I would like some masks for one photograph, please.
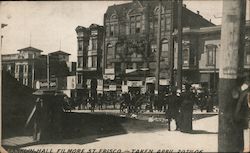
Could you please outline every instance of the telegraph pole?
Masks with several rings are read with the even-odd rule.
[[[177,36],[178,44],[178,52],[177,69],[177,89],[180,89],[182,92],[182,61],[183,63],[182,56],[182,14],[183,0],[179,0],[178,3],[178,38]]]
[[[174,29],[174,11],[175,5],[174,0],[171,0],[171,19],[170,17],[171,21],[170,28],[170,33],[169,48],[169,54],[170,64],[169,62],[170,66],[170,84],[172,87],[175,86],[174,81],[174,39],[173,35]]]
[[[1,87],[0,96],[0,112],[2,112],[2,89],[3,91],[2,84],[2,48],[3,42],[2,44],[3,39],[2,30],[6,25],[7,27],[7,24],[2,24],[1,22],[0,33],[0,89]],[[0,144],[2,139],[2,134],[0,132]],[[2,113],[0,113],[0,117],[2,120]],[[0,129],[2,129],[2,124],[0,124]]]
[[[159,0],[159,5],[158,20],[158,26],[157,41],[157,46],[156,61],[156,72],[155,76],[156,74],[155,90],[155,94],[158,95],[159,93],[159,85],[160,73],[159,75],[160,71],[160,62],[161,46],[161,14],[162,4],[161,0]]]
[[[244,27],[245,20],[246,19],[242,17],[245,16],[246,10],[246,0],[223,0],[223,13],[221,35],[221,50],[220,54],[219,79],[219,122],[218,145],[218,152],[241,152],[243,151],[241,147],[245,142],[241,138],[243,134],[243,130],[233,123],[233,116],[237,101],[231,97],[233,89],[237,89],[237,75],[239,68],[241,59],[239,55],[243,52],[240,40],[242,40],[241,36],[242,31],[242,27]]]
[[[49,57],[49,53],[47,56],[47,61],[46,59],[47,65],[47,81],[48,85],[47,87],[49,90],[50,86],[50,71],[49,64],[50,66]]]

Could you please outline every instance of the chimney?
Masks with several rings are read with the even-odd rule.
[[[183,4],[183,7],[186,8],[186,4]]]
[[[200,11],[197,10],[197,14],[200,15]]]

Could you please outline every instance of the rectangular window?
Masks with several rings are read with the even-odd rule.
[[[245,46],[245,63],[244,61],[245,65],[250,65],[250,41],[246,41]]]
[[[78,68],[83,68],[83,58],[82,57],[78,57]]]
[[[250,52],[248,52],[246,56],[246,65],[250,65]]]
[[[136,26],[135,24],[136,28],[136,33],[140,33],[141,29],[141,16],[136,16]]]
[[[110,36],[114,36],[114,25],[110,25]]]
[[[165,17],[162,13],[161,18],[161,31],[165,31]]]
[[[19,65],[19,69],[18,67],[19,71],[19,74],[23,74],[23,65]]]
[[[26,65],[23,65],[23,72],[26,73]]]
[[[135,23],[133,21],[130,25],[130,32],[131,34],[135,34]]]
[[[15,73],[18,73],[19,71],[19,65],[15,65]]]
[[[109,37],[110,35],[109,36],[110,32],[110,29],[108,28],[110,28],[107,24],[106,29],[106,36]]]
[[[78,41],[78,50],[82,50],[83,48],[82,41]]]
[[[77,83],[80,84],[82,83],[82,77],[79,73],[77,77],[78,81]]]
[[[97,49],[97,39],[92,39],[92,49],[95,50]]]
[[[92,66],[93,68],[97,68],[97,56],[92,56]]]
[[[114,35],[116,36],[118,33],[118,25],[116,23],[114,26]]]
[[[130,34],[140,33],[141,31],[141,16],[139,15],[137,16],[131,16],[130,19]]]
[[[189,50],[190,49],[186,48],[184,49],[183,50],[183,66],[188,66],[189,64]]]
[[[215,63],[215,58],[214,60],[215,56],[216,46],[214,45],[208,45],[206,46],[207,56],[207,65],[209,66],[213,66]]]
[[[28,80],[29,79],[25,78],[23,80],[23,85],[27,85],[26,86],[28,85]]]

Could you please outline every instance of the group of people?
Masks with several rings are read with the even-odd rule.
[[[172,120],[174,120],[176,124],[176,130],[178,130],[184,132],[191,132],[192,130],[192,124],[193,112],[194,100],[195,96],[193,92],[191,90],[191,85],[186,83],[184,92],[180,93],[182,92],[179,90],[175,91],[175,90],[171,92],[168,96],[166,113],[166,117],[168,121],[168,128],[169,132],[171,130],[171,126],[170,125]]]
[[[120,111],[123,112],[127,111],[127,113],[138,113],[141,109],[143,102],[142,98],[143,99],[144,98],[140,93],[139,91],[135,92],[130,92],[122,94],[121,98],[120,101],[121,99],[120,106]]]

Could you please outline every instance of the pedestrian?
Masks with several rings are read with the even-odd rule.
[[[116,109],[117,95],[118,94],[113,93],[113,94],[112,98],[113,96],[112,101],[113,109]]]
[[[71,105],[70,100],[67,96],[64,96],[63,103],[63,108],[65,111],[66,113],[67,111],[71,112],[71,107],[72,109]]]
[[[171,91],[173,92],[168,95],[169,97],[169,99],[167,105],[167,109],[166,113],[168,122],[168,128],[169,132],[171,129],[170,125],[172,120],[174,120],[176,125],[176,130],[180,130],[179,129],[180,120],[179,122],[180,111],[180,106],[181,102],[180,95],[178,97],[176,91]]]
[[[87,99],[89,99],[85,96],[82,97],[82,103],[81,101],[82,105],[82,108],[80,108],[85,110],[87,107]]]
[[[36,141],[40,140],[41,136],[42,134],[43,136],[43,132],[44,128],[43,130],[44,125],[43,114],[42,116],[43,112],[43,99],[40,97],[39,96],[36,100],[35,106],[36,106],[34,117],[35,117],[34,126],[33,140],[34,139]]]
[[[102,110],[103,100],[102,99],[102,95],[99,93],[97,97],[97,102],[99,111],[100,110]]]
[[[89,99],[89,100],[91,107],[91,112],[94,112],[95,108],[95,101],[94,97],[91,96]]]
[[[212,93],[210,93],[208,97],[207,102],[206,111],[208,112],[212,112],[213,110],[213,100]]]
[[[236,92],[236,94],[233,94],[233,98],[237,101],[235,105],[233,117],[233,126],[234,126],[232,134],[236,139],[232,140],[235,144],[235,151],[239,152],[243,152],[244,148],[244,129],[248,129],[249,128],[250,110],[250,99],[249,101],[250,95],[250,73],[245,73],[243,76],[239,76],[238,80],[239,82],[239,88]]]
[[[187,133],[192,131],[192,122],[193,112],[194,96],[192,92],[190,90],[191,85],[187,83],[186,85],[185,83],[185,90],[183,94],[182,92],[182,97],[183,99],[180,110],[181,114],[181,122],[180,131],[183,132]]]

